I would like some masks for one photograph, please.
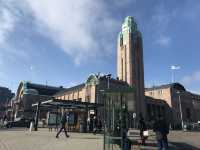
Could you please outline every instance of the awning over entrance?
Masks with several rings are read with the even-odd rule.
[[[100,107],[104,106],[102,105],[104,104],[100,104],[94,103],[84,102],[72,100],[64,100],[56,99],[52,99],[50,100],[44,101],[40,103],[40,107],[61,107],[71,109],[86,109],[86,108],[90,109],[94,109]],[[32,107],[38,106],[38,103],[34,104],[32,104]]]

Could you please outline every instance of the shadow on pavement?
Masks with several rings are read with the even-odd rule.
[[[178,142],[170,142],[169,145],[169,150],[200,150],[200,148],[196,147],[186,143]],[[140,147],[140,150],[148,150],[157,149],[157,143],[149,142],[144,145],[140,145],[137,141],[135,141],[132,143],[135,147],[136,146]]]
[[[169,147],[170,149],[171,150],[200,150],[200,148],[195,147],[195,146],[190,145],[186,143],[178,142],[171,142],[169,143],[173,145]]]
[[[103,139],[100,137],[69,137],[72,139]]]
[[[18,127],[16,128],[0,128],[0,131],[25,131],[29,130],[29,128],[25,128],[21,127],[22,128]]]

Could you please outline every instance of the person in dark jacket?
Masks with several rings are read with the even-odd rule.
[[[147,136],[146,138],[144,135],[144,131],[148,130],[147,129],[147,127],[143,117],[142,116],[141,114],[140,116],[139,125],[140,133],[141,141],[144,146]]]
[[[64,128],[64,130],[65,134],[68,139],[69,135],[67,134],[66,125],[65,127],[67,120],[67,114],[65,111],[61,119],[61,127],[56,136],[56,138],[58,138],[60,133],[61,133]]]
[[[4,123],[5,122],[7,121],[7,116],[5,114],[3,117],[3,125]]]
[[[158,150],[163,150],[161,149],[168,150],[168,141],[167,136],[169,133],[169,126],[165,119],[164,120],[163,116],[159,115],[158,119],[155,122],[153,127],[153,131],[156,133],[156,137],[158,146]]]
[[[93,134],[97,134],[96,133],[98,129],[98,118],[97,120],[96,116],[94,116],[93,121]]]
[[[101,132],[102,128],[102,124],[101,119],[98,118],[98,125],[97,123],[98,132]]]

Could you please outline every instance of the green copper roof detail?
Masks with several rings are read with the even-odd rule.
[[[95,85],[99,84],[99,78],[98,80],[97,76],[93,75],[90,75],[87,80],[86,83],[86,85]]]
[[[122,25],[122,31],[123,35],[125,33],[132,33],[136,31],[137,31],[137,26],[136,22],[135,22],[133,17],[129,16],[128,15],[125,19],[123,24]]]

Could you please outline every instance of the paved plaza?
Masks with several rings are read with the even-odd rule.
[[[168,134],[169,146],[169,150],[200,150],[200,132],[192,132],[174,131],[170,131],[169,136]],[[145,146],[141,146],[136,143],[135,143],[134,147],[133,145],[134,150],[136,149],[149,150],[155,150],[158,148],[156,146],[155,135],[151,130],[150,135]],[[136,137],[139,138],[139,134],[137,130],[137,132]]]
[[[103,150],[103,135],[96,135],[85,133],[69,133],[70,137],[71,138],[66,138],[62,133],[59,139],[55,139],[56,132],[50,132],[46,129],[39,129],[39,131],[35,132],[36,131],[31,132],[24,130],[26,129],[21,129],[17,128],[19,129],[12,129],[8,130],[6,129],[0,130],[0,150]],[[169,145],[171,150],[200,150],[200,133],[198,132],[190,132],[174,131],[170,133],[169,138],[170,143]],[[135,143],[132,149],[137,150],[141,149],[145,150],[152,150],[156,149],[156,147],[155,136],[153,132],[150,133],[150,136],[147,142],[146,146],[141,146],[136,142],[139,138],[139,134],[138,131],[135,131]]]
[[[70,137],[71,138],[65,138],[64,133],[60,135],[60,138],[58,139],[55,138],[56,132],[50,132],[46,129],[40,129],[36,132],[34,131],[30,133],[29,131],[25,131],[21,129],[12,129],[8,131],[5,130],[0,132],[0,150],[102,150],[103,144],[103,137],[100,135],[85,134],[77,133],[69,133]]]

